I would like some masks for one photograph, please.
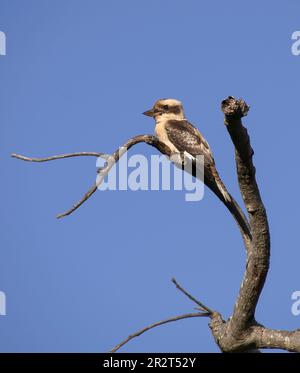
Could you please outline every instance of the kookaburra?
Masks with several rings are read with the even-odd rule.
[[[198,155],[204,156],[204,183],[211,189],[230,211],[236,220],[240,228],[246,236],[250,237],[250,230],[246,219],[243,213],[233,198],[228,192],[217,171],[211,150],[206,140],[196,127],[189,123],[185,117],[184,110],[181,102],[174,99],[161,99],[155,102],[154,106],[143,114],[154,118],[156,123],[155,130],[155,136],[171,150],[171,156],[185,153],[194,158]]]

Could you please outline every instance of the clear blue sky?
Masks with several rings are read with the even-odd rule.
[[[258,180],[268,213],[272,237],[271,267],[257,312],[258,321],[270,327],[291,329],[299,327],[300,316],[296,317],[291,314],[291,293],[300,289],[299,272],[300,255],[299,242],[299,82],[300,58],[291,54],[291,34],[300,28],[300,4],[298,0],[282,1],[212,1],[64,0],[32,1],[0,0],[0,28],[7,36],[7,56],[0,56],[1,150],[1,186],[0,289],[7,295],[7,316],[0,316],[0,351],[33,352],[59,351],[105,352],[133,331],[158,320],[193,310],[194,305],[177,291],[169,280],[173,276],[194,295],[227,317],[231,314],[245,265],[245,255],[238,229],[228,212],[208,190],[202,202],[185,203],[183,191],[99,192],[72,216],[59,221],[54,216],[71,206],[95,180],[95,158],[71,159],[41,164],[25,163],[8,157],[13,152],[34,156],[43,156],[75,151],[98,151],[111,152],[133,135],[153,132],[152,120],[141,115],[159,97],[174,97],[183,101],[187,117],[199,127],[212,147],[219,171],[232,194],[240,200],[236,179],[233,148],[223,124],[220,101],[228,95],[244,97],[252,108],[245,121],[252,139]],[[121,351],[140,352],[179,352],[218,351],[209,331],[207,319],[191,319],[160,327],[131,342]],[[129,153],[156,154],[156,150],[139,144]]]

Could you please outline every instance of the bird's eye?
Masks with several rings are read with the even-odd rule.
[[[168,105],[164,105],[163,108],[164,110],[168,110],[169,108],[169,106]]]

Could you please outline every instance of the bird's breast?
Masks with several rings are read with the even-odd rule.
[[[179,151],[170,140],[168,137],[167,132],[165,126],[165,122],[161,122],[158,122],[155,127],[155,134],[158,139],[162,142],[169,147],[172,153],[179,153]]]

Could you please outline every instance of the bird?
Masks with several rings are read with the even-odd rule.
[[[230,194],[218,173],[212,151],[207,141],[198,129],[186,119],[182,103],[176,99],[167,98],[157,100],[154,104],[152,108],[142,114],[151,117],[155,120],[155,135],[159,141],[165,144],[169,149],[171,153],[168,157],[172,160],[177,155],[187,154],[189,158],[194,159],[194,167],[192,172],[194,176],[197,176],[195,166],[197,168],[196,157],[200,155],[204,157],[204,181],[202,175],[202,180],[205,184],[225,205],[236,220],[243,235],[250,239],[251,236],[249,224],[241,208]]]

